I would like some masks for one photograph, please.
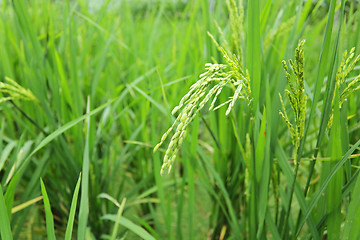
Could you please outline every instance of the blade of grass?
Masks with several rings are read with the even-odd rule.
[[[44,197],[41,196],[37,197],[24,203],[23,203],[12,208],[11,213],[13,214],[20,211],[37,202],[43,199],[43,198]]]
[[[254,121],[254,123],[251,135],[253,137],[254,147],[257,143],[257,135],[259,132],[259,109],[260,93],[261,63],[260,26],[260,0],[248,0],[247,19],[247,37],[246,66],[249,72],[251,81],[250,82],[250,86],[252,94],[252,106]],[[256,183],[256,171],[260,171],[260,169],[256,169],[255,158],[254,154],[252,156],[251,167],[253,172],[251,188],[250,203],[249,228],[250,234],[250,239],[255,239],[257,230],[257,211],[255,197],[258,191],[258,187]]]
[[[246,62],[246,66],[250,74],[251,84],[251,90],[253,98],[253,110],[257,111],[259,99],[260,99],[260,90],[261,82],[260,84],[261,72],[261,60],[260,25],[260,0],[248,0],[247,27],[247,51],[246,55],[247,57]]]
[[[148,222],[139,217],[137,217],[136,220],[139,221],[140,224],[145,227],[146,230],[156,239],[160,239],[160,238],[155,230],[150,226]]]
[[[343,183],[343,168],[341,168],[334,176],[329,183],[328,191],[327,196],[327,212],[328,216],[327,219],[328,239],[336,240],[340,238],[340,226],[342,221],[341,212],[341,203],[342,197],[341,190]],[[339,95],[338,90],[335,94],[334,102],[333,123],[331,130],[330,141],[328,146],[332,162],[324,163],[330,165],[331,168],[334,167],[336,161],[341,160],[342,152],[341,143],[340,122],[339,99]]]
[[[72,233],[74,221],[76,210],[77,203],[81,180],[81,172],[74,191],[70,209],[70,212],[67,224],[65,235],[65,240],[70,240],[72,236]]]
[[[256,179],[258,183],[260,183],[263,175],[263,165],[265,152],[266,142],[266,114],[266,108],[264,108],[262,116],[262,119],[259,133],[258,134],[258,139],[255,150],[255,155],[256,163],[255,169],[257,170],[256,173]]]
[[[87,116],[86,121],[86,126],[87,126],[85,146],[83,158],[82,175],[82,181],[81,196],[79,214],[78,232],[77,235],[78,239],[85,239],[86,235],[86,231],[88,219],[89,211],[89,170],[90,160],[89,151],[90,125],[91,121],[90,120],[90,116]],[[90,97],[88,97],[87,106],[87,115],[90,111]]]
[[[0,186],[0,231],[2,239],[7,239],[12,240],[13,238],[12,239],[11,227],[8,215],[7,207],[5,201],[1,185]]]
[[[261,35],[264,35],[264,33],[266,26],[267,25],[270,11],[271,10],[272,0],[268,0],[270,1],[266,1],[265,5],[262,10],[261,12],[260,19],[261,26],[260,30]]]
[[[118,222],[117,220],[117,216],[115,215],[107,214],[100,218],[103,220],[109,220],[117,223],[127,228],[137,235],[138,236],[145,240],[155,240],[155,238],[142,228],[134,223],[128,219],[122,216],[120,218]]]
[[[152,98],[143,91],[136,86],[135,85],[132,87],[142,95],[155,106],[165,115],[167,115],[167,112],[164,107],[163,107]]]
[[[12,150],[16,145],[16,143],[17,142],[13,141],[8,144],[7,144],[5,148],[0,148],[1,149],[0,166],[0,171],[2,170],[6,160],[10,154]],[[4,133],[0,132],[0,135],[3,136],[3,134]],[[0,141],[2,142],[2,137],[0,137]],[[6,124],[2,125],[5,126],[5,125]]]
[[[264,145],[263,147],[263,162],[260,168],[262,171],[261,181],[259,195],[260,196],[259,203],[259,225],[257,234],[257,238],[260,239],[261,234],[265,238],[266,234],[263,228],[266,221],[266,216],[268,212],[269,185],[270,179],[270,174],[272,162],[270,157],[271,153],[270,144],[271,134],[272,100],[271,102],[269,81],[267,78],[266,83],[266,108],[264,107],[263,117],[260,130],[260,134],[263,136],[259,136],[258,145],[260,143]],[[255,158],[258,160],[261,158]],[[260,139],[265,138],[262,140]]]
[[[7,206],[7,210],[9,218],[11,217],[11,210],[13,206],[15,192],[17,183],[18,183],[19,176],[20,175],[16,174],[15,175],[11,180],[6,190],[5,197],[5,201]]]
[[[112,234],[110,239],[113,240],[115,240],[117,236],[118,230],[120,219],[122,215],[125,205],[126,201],[126,198],[124,198],[121,203],[119,207],[119,208],[118,212],[116,216],[116,220],[114,226]]]
[[[44,206],[45,210],[46,220],[47,238],[50,240],[54,240],[56,239],[54,229],[54,221],[48,196],[42,179],[40,177],[41,189],[43,197]]]

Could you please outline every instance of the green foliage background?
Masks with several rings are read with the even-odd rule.
[[[359,92],[350,94],[339,110],[335,83],[343,52],[355,47],[360,50],[360,1],[311,1],[279,0],[235,1],[244,23],[235,26],[225,1],[200,0],[126,1],[96,1],[3,0],[0,4],[0,95],[0,230],[2,239],[111,239],[308,239],[319,239],[328,233],[329,239],[359,239],[360,190],[358,150],[359,143]],[[243,60],[245,69],[249,70],[252,104],[238,99],[229,115],[225,117],[226,107],[213,111],[202,110],[192,123],[170,174],[159,176],[165,148],[153,153],[153,148],[176,118],[170,113],[203,71],[206,62],[226,63],[209,35],[209,31],[221,46],[227,39],[230,50]],[[301,39],[306,39],[304,46],[305,65],[304,70],[307,104],[305,136],[296,148],[292,143],[291,136],[279,113],[282,109],[279,93],[284,97],[284,110],[288,112],[290,122],[295,123],[291,107],[284,94],[288,82],[282,67],[282,60],[294,59],[295,48]],[[218,105],[234,95],[234,88],[226,87],[218,98]],[[350,82],[359,74],[360,66],[358,62],[344,82]],[[239,33],[238,44],[232,37],[237,26]],[[222,28],[223,35],[218,31],[217,24]]]

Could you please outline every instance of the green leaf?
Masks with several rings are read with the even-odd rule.
[[[328,218],[327,216],[328,228],[328,238],[331,239],[336,240],[340,238],[340,226],[342,221],[341,210],[342,193],[343,177],[343,171],[342,167],[334,176],[329,183],[327,198],[328,198],[327,206],[327,210]],[[339,94],[336,90],[334,101],[334,107],[333,124],[331,129],[330,142],[328,146],[332,162],[323,163],[328,164],[333,167],[337,161],[341,158],[342,153],[340,133],[340,123],[339,100]]]
[[[11,180],[6,190],[5,197],[5,201],[7,206],[7,210],[9,218],[11,217],[11,212],[13,205],[15,192],[18,181],[19,175],[16,174]]]
[[[89,212],[89,176],[90,158],[89,154],[90,154],[89,150],[90,128],[90,115],[87,114],[90,112],[90,98],[88,97],[87,109],[86,126],[87,126],[85,146],[83,157],[82,176],[82,182],[81,195],[79,215],[78,231],[77,235],[78,239],[85,239]]]
[[[43,197],[44,206],[45,210],[46,220],[47,238],[50,240],[56,240],[54,229],[54,221],[48,196],[43,182],[41,178],[40,177],[41,189]]]
[[[272,109],[272,102],[270,96],[270,89],[269,82],[267,79],[266,84],[266,110],[264,106],[263,119],[261,125],[260,135],[261,134],[263,135],[258,137],[258,145],[260,141],[264,145],[263,154],[263,164],[260,170],[262,172],[260,188],[259,195],[259,224],[257,235],[258,240],[261,235],[265,234],[264,227],[264,223],[270,221],[266,219],[269,214],[268,207],[269,191],[270,187],[269,186],[271,171],[271,163],[272,165],[271,156],[270,142],[271,136],[271,131]],[[259,171],[259,169],[256,170]]]
[[[265,150],[266,142],[265,143],[266,135],[266,108],[264,108],[262,116],[261,126],[260,127],[260,131],[258,135],[258,141],[256,145],[255,154],[256,163],[255,161],[256,167],[255,165],[256,173],[256,179],[260,184],[261,177],[263,173],[263,166]]]
[[[100,218],[104,220],[109,220],[117,223],[127,228],[137,235],[138,236],[145,240],[154,240],[156,239],[152,236],[146,231],[141,227],[137,225],[128,219],[122,216],[117,222],[117,216],[115,215],[107,214]]]
[[[0,228],[1,238],[3,239],[7,239],[11,240],[13,239],[12,236],[11,227],[8,215],[7,207],[5,201],[1,185],[0,183]]]
[[[72,201],[70,209],[70,212],[66,229],[65,236],[64,240],[69,240],[71,239],[73,227],[75,215],[77,203],[78,195],[80,187],[81,179],[81,174],[80,172],[79,178],[76,185],[73,195]]]
[[[118,212],[116,216],[116,219],[113,230],[111,237],[111,240],[116,240],[117,232],[118,234],[118,229],[119,225],[118,224],[119,222],[124,209],[126,201],[126,198],[124,198],[121,204],[120,204]]]
[[[261,66],[261,62],[260,23],[260,0],[248,0],[247,27],[247,50],[246,57],[247,55],[246,64],[247,68],[250,74],[251,84],[251,91],[253,95],[253,110],[257,111],[259,101],[260,97]]]

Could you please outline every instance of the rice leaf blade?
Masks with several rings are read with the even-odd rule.
[[[41,189],[43,197],[44,206],[45,210],[46,221],[47,237],[50,240],[56,240],[54,229],[54,221],[48,196],[46,190],[45,186],[42,179],[40,177]]]
[[[105,220],[109,220],[121,225],[127,228],[137,235],[138,236],[145,240],[154,240],[156,239],[152,236],[146,231],[141,227],[137,225],[128,219],[122,216],[120,218],[118,221],[116,215],[106,214],[101,219]]]
[[[0,228],[1,238],[3,239],[7,239],[11,240],[13,239],[11,229],[7,208],[4,197],[1,185],[0,183]]]
[[[65,235],[65,240],[69,240],[71,239],[74,222],[76,210],[78,196],[81,183],[81,174],[80,172],[79,178],[77,182],[76,186],[74,190],[73,196],[70,209],[70,212],[67,224]]]
[[[342,166],[329,183],[327,198],[328,196],[327,210],[328,218],[327,216],[328,230],[328,238],[333,240],[340,239],[340,226],[342,221],[341,212],[341,206],[342,196],[341,192],[343,183],[343,168]],[[340,160],[342,154],[340,132],[340,124],[339,101],[339,95],[337,91],[335,94],[334,109],[333,120],[333,124],[331,130],[330,141],[329,146],[329,150],[331,158],[331,162],[324,164],[329,164],[331,168],[335,166],[336,161]]]
[[[90,157],[90,151],[89,147],[90,135],[90,125],[91,123],[90,118],[90,114],[86,118],[86,128],[87,126],[85,146],[83,157],[82,174],[82,180],[81,195],[79,211],[79,217],[78,230],[77,235],[78,239],[85,239],[88,220],[89,210],[89,179]],[[88,115],[90,111],[90,97],[88,97],[87,108],[87,113]]]

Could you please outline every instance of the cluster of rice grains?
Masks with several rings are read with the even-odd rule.
[[[295,121],[295,127],[290,121],[286,112],[284,104],[280,92],[279,95],[280,99],[283,110],[279,112],[281,116],[287,125],[291,134],[293,144],[295,145],[295,158],[302,138],[304,133],[306,108],[307,97],[304,89],[305,85],[304,74],[304,54],[303,47],[305,40],[300,41],[295,51],[295,61],[289,60],[289,63],[293,73],[294,73],[296,80],[294,85],[291,80],[291,75],[288,71],[288,68],[285,61],[282,61],[283,65],[290,90],[286,89],[285,92],[288,97],[289,101],[294,113]]]
[[[360,60],[360,54],[355,57],[355,59],[353,59],[355,55],[355,48],[352,48],[347,59],[347,51],[345,51],[339,68],[336,77],[336,87],[340,92],[340,106],[338,107],[341,107],[342,103],[347,100],[348,97],[354,92],[360,89],[360,74],[353,78],[347,79],[348,75],[351,73],[355,66]]]
[[[0,93],[7,95],[4,97],[0,97],[0,103],[2,102],[9,101],[17,99],[28,101],[32,101],[38,103],[38,100],[30,90],[24,88],[15,81],[10,78],[6,77],[5,78],[5,82],[0,82]]]
[[[347,99],[351,94],[360,89],[360,74],[354,77],[349,78],[349,74],[353,71],[355,66],[360,60],[360,54],[354,58],[355,54],[355,47],[350,50],[349,55],[347,51],[344,52],[341,63],[338,69],[336,76],[335,89],[335,93],[332,100],[332,107],[334,104],[334,99],[336,94],[339,94],[339,107],[341,108],[342,105]],[[328,128],[332,127],[333,119],[333,106],[332,111],[328,124]]]
[[[187,131],[187,128],[200,110],[212,99],[209,110],[215,110],[227,104],[229,105],[225,115],[228,115],[234,106],[236,100],[240,98],[250,100],[249,95],[250,95],[249,76],[244,76],[242,71],[239,71],[239,66],[240,65],[229,67],[229,65],[207,63],[205,66],[206,72],[201,74],[198,81],[190,87],[190,89],[186,95],[182,98],[178,106],[175,107],[172,112],[173,115],[182,108],[182,110],[170,128],[163,135],[160,142],[154,147],[154,152],[162,145],[172,130],[176,128],[175,133],[171,139],[165,154],[161,171],[162,175],[167,168],[169,173],[176,158]],[[222,90],[227,84],[235,88],[234,95],[226,102],[215,107],[215,103]],[[230,64],[236,64],[233,60]],[[238,69],[237,71],[233,69]]]
[[[231,32],[232,30],[231,41],[231,45],[227,42],[225,37],[219,26],[216,23],[222,42],[222,47],[210,33],[209,35],[221,53],[226,64],[210,63],[205,64],[205,72],[200,75],[198,81],[190,87],[189,91],[181,100],[178,106],[175,107],[172,112],[173,115],[182,108],[182,110],[170,128],[165,133],[162,137],[160,142],[154,147],[154,152],[162,145],[172,130],[176,128],[175,133],[171,139],[165,154],[161,171],[161,176],[167,168],[169,173],[176,158],[187,131],[187,128],[200,110],[212,99],[209,110],[215,110],[223,106],[229,104],[225,115],[228,115],[233,108],[237,99],[244,99],[251,103],[250,79],[249,74],[244,68],[242,62],[242,51],[240,42],[243,38],[243,11],[241,0],[238,8],[235,0],[227,0],[226,3],[230,14]],[[216,101],[224,86],[230,86],[234,91],[233,96],[227,101],[215,107]]]
[[[295,52],[295,61],[289,60],[290,66],[296,78],[296,84],[294,85],[291,80],[291,74],[288,72],[288,68],[285,61],[283,61],[283,66],[289,86],[289,90],[286,89],[285,92],[288,97],[295,116],[295,123],[296,127],[291,123],[285,110],[285,107],[281,95],[279,94],[283,110],[279,113],[287,125],[291,134],[292,140],[297,152],[299,145],[304,133],[306,106],[306,97],[304,88],[305,84],[304,77],[304,53],[302,47],[306,41],[302,40],[298,45]],[[360,75],[352,78],[347,78],[352,71],[357,63],[360,59],[360,55],[358,55],[354,58],[355,48],[351,48],[349,55],[346,50],[343,55],[342,60],[337,72],[335,86],[335,90],[340,97],[339,102],[340,109],[345,100],[346,101],[350,94],[360,89]],[[332,112],[327,126],[331,128],[333,115]],[[332,104],[334,104],[334,99],[335,95],[334,93]]]
[[[205,66],[206,71],[199,76],[199,80],[191,86],[189,91],[181,100],[178,106],[175,107],[172,112],[173,115],[182,109],[175,121],[162,137],[160,142],[154,147],[155,152],[164,142],[173,129],[177,129],[171,139],[165,154],[161,171],[162,175],[167,168],[169,172],[176,158],[187,131],[187,128],[200,110],[212,99],[209,110],[215,110],[225,105],[228,105],[226,113],[227,116],[233,108],[237,99],[244,99],[251,103],[250,79],[248,72],[243,70],[242,61],[239,55],[233,54],[229,49],[228,45],[225,41],[223,47],[218,44],[212,35],[209,34],[220,52],[222,53],[226,64],[216,64],[207,63]],[[285,92],[289,100],[292,109],[294,113],[294,123],[290,122],[283,100],[279,93],[283,111],[279,112],[289,129],[293,143],[295,147],[295,158],[302,138],[304,133],[307,97],[305,93],[304,64],[304,55],[303,46],[306,41],[300,41],[295,51],[295,61],[289,60],[289,64],[295,79],[295,85],[292,81],[292,75],[289,70],[285,61],[282,62],[285,72],[289,87]],[[340,95],[340,107],[349,95],[360,88],[360,75],[346,82],[345,79],[354,68],[355,64],[360,60],[360,55],[354,58],[355,48],[350,51],[349,55],[345,52],[336,77],[336,86]],[[229,100],[215,107],[215,103],[224,86],[231,86],[234,90],[234,95]],[[329,122],[331,127],[332,115]]]

